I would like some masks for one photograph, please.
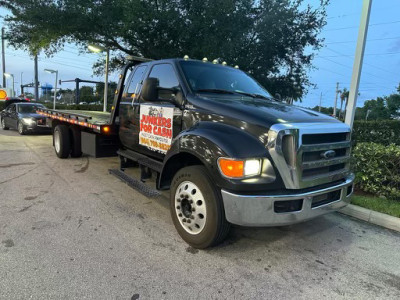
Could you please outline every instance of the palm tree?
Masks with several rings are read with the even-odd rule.
[[[349,96],[349,90],[348,92],[347,88],[344,88],[340,95],[341,103],[339,114],[339,119],[342,114],[343,102],[345,102],[345,106],[347,109],[347,104]]]

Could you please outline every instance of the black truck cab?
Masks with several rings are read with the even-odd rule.
[[[193,60],[187,58],[152,61],[133,61],[126,66],[121,75],[110,117],[110,131],[119,141],[119,153],[122,163],[121,170],[131,161],[136,161],[142,169],[142,181],[151,173],[157,174],[157,189],[170,189],[171,215],[177,230],[183,239],[194,247],[203,248],[220,243],[228,233],[230,223],[247,226],[275,226],[297,223],[338,209],[349,203],[354,177],[349,168],[350,142],[350,127],[332,118],[310,110],[285,104],[275,100],[267,91],[250,76],[237,68],[213,62]],[[90,133],[87,126],[81,133],[98,136],[104,134],[102,127],[94,126],[98,131]],[[53,126],[55,133],[55,146],[57,154],[57,126],[61,125],[59,117]],[[46,112],[47,116],[52,117],[57,112]],[[85,149],[83,134],[79,141]]]

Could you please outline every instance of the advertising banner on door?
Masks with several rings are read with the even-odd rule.
[[[145,146],[154,151],[166,154],[165,153],[169,150],[171,146],[173,134],[173,120],[174,108],[172,107],[153,106],[151,105],[144,104],[140,106],[140,123],[139,144]]]

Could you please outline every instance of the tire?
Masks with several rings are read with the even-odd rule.
[[[10,130],[8,129],[10,128],[5,125],[5,121],[3,117],[1,120],[1,126],[3,130]]]
[[[81,131],[78,129],[74,127],[72,127],[70,128],[72,141],[71,150],[71,157],[77,158],[82,156],[81,145]]]
[[[55,127],[53,134],[53,138],[54,148],[57,156],[62,159],[66,158],[70,155],[71,151],[71,140],[70,136],[69,129],[66,125],[62,125],[60,124]]]
[[[17,125],[17,129],[19,134],[21,135],[25,135],[26,133],[25,127],[24,126],[22,122],[18,122]]]
[[[202,249],[216,245],[222,242],[226,237],[229,232],[230,224],[226,221],[224,209],[220,192],[214,184],[204,166],[190,166],[181,169],[176,173],[172,181],[170,196],[170,210],[172,219],[176,229],[183,240],[191,246],[198,249]]]

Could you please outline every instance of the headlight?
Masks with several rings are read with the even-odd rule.
[[[29,126],[35,124],[36,122],[37,121],[33,118],[23,118],[22,121],[24,124]]]
[[[220,171],[223,176],[230,178],[237,178],[237,179],[254,176],[259,175],[261,170],[261,159],[254,159],[240,160],[222,157],[218,159],[218,166]]]

